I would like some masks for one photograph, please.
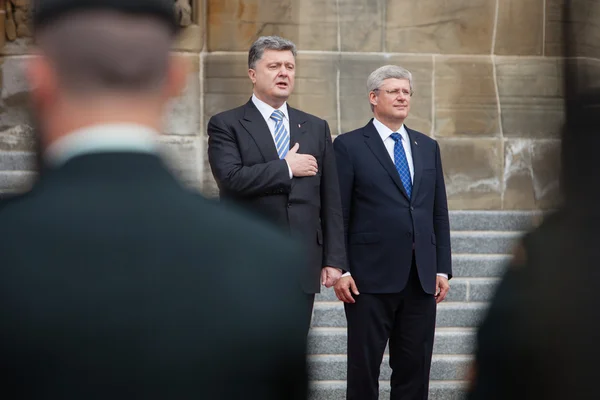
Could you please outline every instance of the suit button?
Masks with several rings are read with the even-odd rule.
[[[292,204],[290,203],[288,203],[287,206],[289,208],[291,208]]]
[[[410,237],[412,237],[412,232],[408,231],[410,232],[407,232],[407,236]]]
[[[410,208],[411,211],[414,211],[414,207],[412,205]]]

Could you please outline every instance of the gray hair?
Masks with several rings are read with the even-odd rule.
[[[255,69],[257,63],[262,57],[265,50],[287,51],[291,51],[295,58],[297,54],[296,45],[292,41],[276,36],[261,36],[253,43],[249,51],[248,64],[249,69]]]
[[[37,43],[41,50],[54,64],[61,88],[74,94],[89,94],[101,92],[146,93],[159,90],[167,75],[170,48],[173,38],[168,26],[155,17],[141,18],[112,12],[94,11],[77,13],[77,17],[66,16],[40,29],[36,34]]]
[[[399,66],[393,65],[386,65],[377,69],[370,74],[367,80],[367,87],[368,93],[378,90],[386,79],[405,79],[409,81],[411,96],[413,93],[413,81],[411,72],[404,68]],[[373,110],[373,105],[371,105],[371,109]]]

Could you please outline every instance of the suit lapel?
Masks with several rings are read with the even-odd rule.
[[[266,122],[252,101],[251,99],[245,106],[244,117],[239,121],[253,138],[257,145],[263,157],[266,162],[274,160],[279,158],[273,139],[273,137]]]
[[[412,197],[414,198],[418,192],[421,180],[423,167],[421,149],[419,145],[417,140],[415,131],[410,129],[405,126],[405,128],[408,134],[410,141],[413,162],[414,174],[413,182]]]
[[[303,118],[303,114],[288,105],[288,111],[290,122],[290,148],[300,141],[301,137],[306,131],[306,125],[305,127],[306,118]]]
[[[398,172],[384,144],[380,136],[371,120],[363,129],[366,144],[374,154],[378,160],[391,177],[399,189],[408,200],[410,200],[402,183]]]

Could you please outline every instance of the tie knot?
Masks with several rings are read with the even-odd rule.
[[[284,115],[282,111],[278,110],[275,110],[271,115],[271,117],[269,117],[277,122],[281,121],[284,119]]]
[[[391,134],[391,138],[396,142],[398,142],[402,140],[402,136],[397,132],[395,132]]]

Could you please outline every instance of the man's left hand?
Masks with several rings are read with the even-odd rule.
[[[340,269],[333,267],[326,266],[322,270],[321,277],[321,281],[324,286],[328,288],[333,287],[341,277],[342,273]]]
[[[448,281],[449,280],[444,277],[440,276],[436,276],[436,303],[439,303],[444,300],[448,293],[450,289],[450,286]]]

